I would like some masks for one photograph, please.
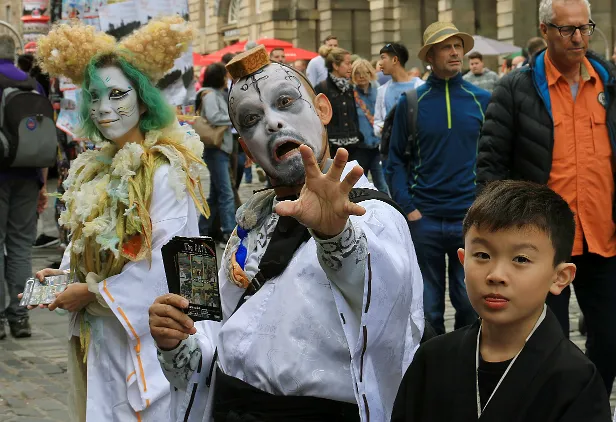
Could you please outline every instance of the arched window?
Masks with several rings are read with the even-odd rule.
[[[227,23],[236,23],[238,19],[240,13],[241,5],[241,0],[231,0],[230,2],[227,20]]]

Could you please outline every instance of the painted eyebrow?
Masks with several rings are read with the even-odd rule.
[[[530,243],[521,243],[519,244],[515,244],[512,249],[516,251],[524,249],[530,249],[534,251],[539,252],[539,250],[534,244]],[[484,239],[480,237],[476,237],[471,240],[471,244],[476,245],[480,245],[488,247],[492,246],[491,245],[491,243]]]

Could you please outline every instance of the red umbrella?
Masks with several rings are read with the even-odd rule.
[[[292,43],[285,41],[272,38],[263,38],[256,41],[257,44],[260,44],[265,46],[268,52],[275,48],[282,48],[284,49],[287,61],[294,61],[300,59],[309,60],[317,56],[317,53],[312,52],[298,48],[295,48]],[[194,64],[198,66],[206,66],[212,63],[219,62],[221,61],[223,56],[228,53],[238,53],[243,51],[247,41],[241,41],[225,47],[217,51],[207,55],[199,55],[195,53],[193,54]]]
[[[277,39],[271,38],[263,38],[256,41],[256,44],[264,45],[269,52],[272,49],[277,47],[286,49],[289,48],[293,48],[293,44],[289,42]],[[246,43],[245,41],[244,44]]]
[[[306,50],[299,48],[293,47],[289,49],[285,48],[285,58],[287,62],[291,62],[297,60],[309,60],[317,56],[318,54],[314,52]]]

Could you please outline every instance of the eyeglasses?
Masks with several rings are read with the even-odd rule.
[[[596,25],[592,20],[590,23],[579,26],[568,25],[564,26],[559,26],[552,23],[545,23],[549,26],[557,29],[561,37],[571,37],[575,34],[576,30],[579,30],[582,36],[589,36],[593,34],[595,29]]]

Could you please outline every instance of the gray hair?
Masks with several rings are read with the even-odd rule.
[[[14,60],[16,52],[16,45],[14,40],[11,36],[7,35],[0,35],[0,59],[7,59]]]
[[[551,23],[554,18],[553,4],[554,0],[542,0],[539,6],[539,23],[545,23],[543,24]],[[591,15],[591,6],[588,0],[576,0],[583,2],[586,6],[588,10],[589,18]],[[570,0],[563,0],[566,1],[572,1]],[[561,0],[555,0],[558,1],[563,1]]]
[[[247,51],[252,49],[253,48],[257,47],[258,44],[254,41],[248,41],[245,45],[244,50]]]

